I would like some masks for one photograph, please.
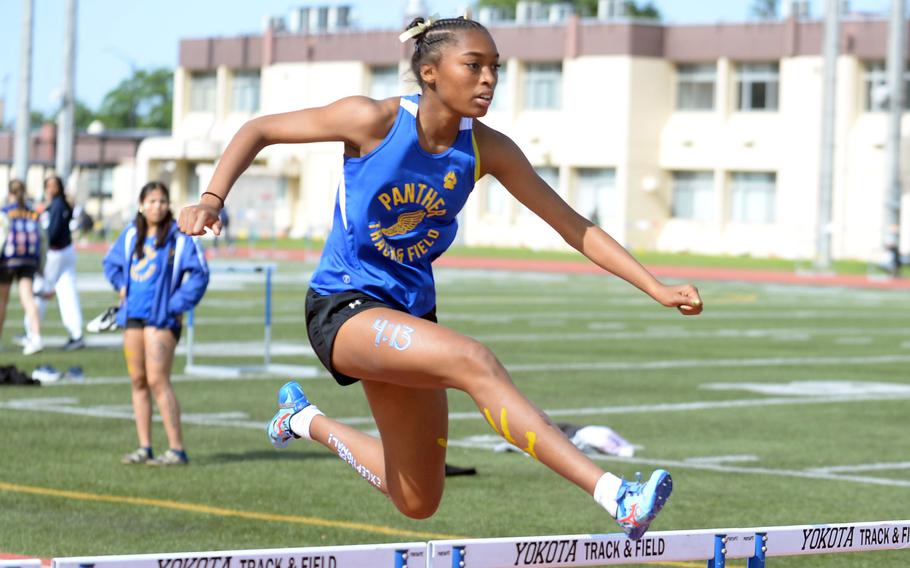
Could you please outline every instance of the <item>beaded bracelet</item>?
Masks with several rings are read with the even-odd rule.
[[[205,195],[210,195],[214,197],[220,201],[220,207],[223,209],[225,205],[224,199],[218,195],[214,193],[209,191],[204,191],[200,196],[200,198]]]

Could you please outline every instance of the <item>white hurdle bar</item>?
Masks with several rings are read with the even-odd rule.
[[[276,549],[183,553],[61,558],[53,559],[53,568],[93,568],[97,567],[152,568],[257,568],[266,566],[276,568],[426,568],[427,542],[408,543]]]
[[[0,567],[7,568],[39,568],[43,565],[40,559],[22,559],[18,560],[10,559],[2,559],[0,562]]]
[[[633,541],[621,534],[549,536],[480,539],[465,539],[389,544],[280,549],[59,558],[53,560],[54,568],[91,568],[100,567],[150,568],[251,568],[265,566],[288,568],[501,568],[524,566],[564,568],[692,561],[704,561],[708,568],[724,568],[728,559],[747,559],[747,568],[765,568],[767,558],[776,557],[887,550],[906,550],[910,566],[910,520],[859,523],[655,532],[646,534],[641,540]]]
[[[432,541],[428,543],[429,568],[504,568],[518,566],[553,567],[580,567],[687,561],[705,561],[707,568],[723,568],[727,559],[748,559],[747,568],[765,568],[767,557],[904,549],[910,550],[910,520],[845,524],[789,526],[760,528],[741,528],[659,532],[647,533],[640,541],[632,541],[620,534],[561,536]]]

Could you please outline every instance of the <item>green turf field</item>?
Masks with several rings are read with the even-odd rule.
[[[664,465],[675,479],[674,496],[651,530],[671,530],[910,519],[910,303],[905,292],[698,282],[707,306],[701,318],[685,318],[656,304],[626,284],[605,277],[445,270],[437,272],[440,321],[489,345],[510,370],[521,389],[559,421],[609,425],[641,448],[634,459],[603,459],[605,467],[626,477]],[[253,376],[239,380],[182,376],[184,357],[177,356],[175,383],[182,410],[190,467],[162,469],[121,465],[118,458],[136,446],[126,373],[116,334],[88,337],[90,348],[69,354],[55,349],[66,337],[52,302],[45,324],[46,352],[26,358],[12,344],[23,315],[13,294],[3,332],[0,361],[29,370],[44,362],[62,369],[78,364],[85,369],[85,383],[0,388],[0,552],[43,557],[305,546],[426,540],[442,535],[477,537],[614,532],[615,524],[588,496],[523,455],[494,453],[492,432],[465,395],[452,392],[449,463],[478,468],[478,476],[450,478],[440,511],[428,521],[407,520],[336,457],[320,447],[297,443],[283,453],[270,448],[263,427],[274,411],[276,389],[289,377]],[[261,362],[263,291],[261,276],[216,273],[197,314],[198,364],[246,365]],[[302,312],[310,265],[281,262],[274,292],[273,360],[282,364],[318,365],[307,351]],[[302,382],[310,397],[328,414],[371,430],[367,406],[359,387],[338,388],[320,368],[320,376]],[[771,559],[768,566],[910,566],[910,551]],[[80,255],[83,310],[88,320],[115,300],[99,272],[100,255]],[[162,427],[155,425],[156,451],[166,449]]]

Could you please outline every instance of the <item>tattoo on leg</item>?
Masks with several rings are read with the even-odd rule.
[[[513,445],[523,450],[535,459],[538,459],[535,450],[535,445],[537,436],[535,432],[529,431],[525,432],[526,438],[528,443],[527,447],[523,448],[518,443],[511,434],[509,428],[506,409],[503,407],[501,410],[500,417],[501,431],[497,426],[492,417],[489,409],[485,408],[483,410],[485,416],[488,422],[496,433],[500,435]]]
[[[389,346],[399,351],[404,351],[410,347],[412,339],[411,335],[416,329],[403,324],[390,324],[389,320],[383,319],[376,319],[372,327],[377,332],[374,341],[374,346],[379,347],[385,341]],[[388,331],[388,336],[384,333]]]
[[[376,488],[382,489],[382,481],[380,477],[358,462],[343,441],[338,438],[329,432],[328,439],[328,444],[334,447],[340,458],[347,463],[362,477]]]

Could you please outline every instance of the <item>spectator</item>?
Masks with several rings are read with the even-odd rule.
[[[76,282],[76,255],[71,233],[70,224],[73,217],[73,209],[65,198],[62,179],[56,175],[46,178],[44,185],[46,208],[40,217],[47,231],[48,245],[46,262],[36,295],[40,319],[43,320],[47,305],[47,300],[56,295],[61,319],[68,333],[68,339],[61,349],[68,351],[80,349],[85,346],[83,335],[83,320]]]

